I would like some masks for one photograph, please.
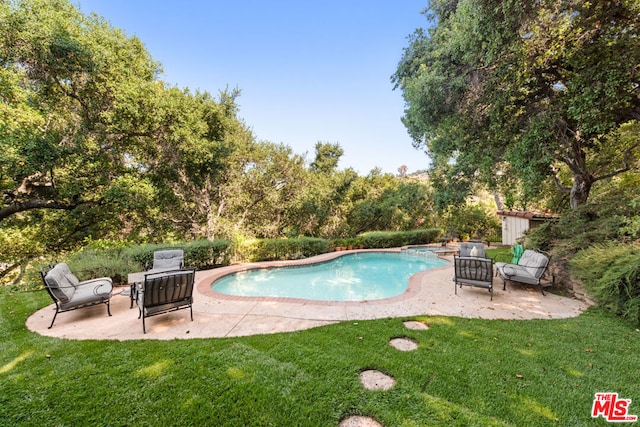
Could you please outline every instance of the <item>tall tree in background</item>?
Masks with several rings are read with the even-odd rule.
[[[392,80],[402,90],[406,105],[404,122],[417,147],[426,147],[433,160],[432,176],[442,204],[461,201],[477,181],[481,180],[495,188],[502,183],[513,187],[513,177],[518,177],[531,197],[546,178],[553,178],[561,191],[569,192],[571,208],[587,201],[593,183],[631,169],[638,154],[639,137],[629,138],[637,129],[640,113],[640,1],[585,2],[578,0],[509,1],[505,0],[433,0],[426,11],[433,25],[429,30],[416,30]]]
[[[128,37],[96,15],[84,16],[66,0],[20,0],[0,4],[0,260],[12,264],[49,251],[77,247],[86,238],[129,239],[140,241],[176,238],[212,236],[211,218],[215,212],[220,178],[235,144],[253,137],[236,116],[235,92],[223,92],[218,100],[205,93],[195,93],[168,86],[158,78],[160,68],[136,37]]]
[[[346,231],[344,218],[346,217],[344,210],[349,208],[344,204],[352,185],[359,175],[352,169],[338,170],[338,163],[344,152],[340,145],[321,142],[317,142],[315,146],[315,154],[314,159],[309,168],[308,186],[298,197],[297,207],[292,215],[292,225],[299,234],[317,237],[328,236],[334,237],[343,235]]]
[[[125,159],[131,145],[137,144],[144,131],[117,122],[127,120],[127,116],[110,114],[115,105],[121,103],[124,108],[131,107],[130,93],[138,93],[152,84],[159,70],[137,38],[128,38],[96,17],[82,15],[66,1],[33,0],[0,3],[0,146],[3,154],[0,161],[1,221],[17,213],[39,209],[86,210],[107,202],[123,176],[130,172]]]

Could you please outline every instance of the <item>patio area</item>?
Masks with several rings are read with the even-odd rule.
[[[365,320],[393,317],[402,318],[423,315],[435,315],[490,319],[558,319],[578,316],[590,305],[586,302],[549,293],[544,297],[538,287],[524,287],[508,282],[506,290],[502,291],[502,280],[495,277],[493,302],[485,289],[465,287],[455,295],[452,281],[453,267],[452,263],[447,266],[421,272],[410,278],[408,290],[400,296],[381,300],[354,302],[335,302],[277,298],[234,297],[213,292],[210,285],[217,277],[235,271],[246,269],[248,265],[235,265],[196,273],[193,310],[194,321],[190,321],[188,309],[147,319],[147,333],[143,334],[137,307],[130,308],[130,297],[119,294],[129,287],[116,287],[111,302],[112,317],[108,317],[104,305],[63,313],[57,317],[53,328],[47,329],[55,310],[53,304],[38,310],[26,322],[28,329],[42,335],[74,340],[93,339],[107,340],[217,338],[297,331],[339,322]],[[330,253],[304,260],[252,264],[257,266],[292,265],[323,261],[346,253]],[[452,257],[443,257],[451,261]]]

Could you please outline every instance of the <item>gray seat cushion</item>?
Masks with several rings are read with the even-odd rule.
[[[65,263],[59,263],[46,273],[44,279],[54,296],[63,304],[69,302],[73,297],[76,291],[76,287],[79,285],[79,281],[76,276],[71,273],[67,264]]]
[[[61,303],[61,308],[66,309],[91,303],[96,301],[109,299],[112,295],[112,283],[110,278],[102,278],[98,279],[94,279],[83,282],[80,282],[71,300]]]
[[[469,257],[473,256],[483,258],[485,257],[485,252],[483,243],[469,242],[463,242],[460,244],[459,255],[461,257]]]
[[[173,249],[169,250],[165,250],[155,251],[154,256],[153,269],[168,269],[173,268],[178,269],[182,267],[184,262],[184,251],[180,249]]]
[[[496,268],[500,275],[505,279],[524,283],[537,285],[540,284],[540,280],[546,269],[549,261],[548,257],[541,253],[531,250],[525,250],[518,264],[500,263],[496,263]]]
[[[549,260],[544,254],[531,250],[526,250],[523,254],[519,261],[517,265],[522,267],[528,271],[530,275],[538,279],[543,275],[546,268],[548,264]]]

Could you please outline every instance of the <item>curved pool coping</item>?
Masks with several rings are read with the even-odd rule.
[[[333,252],[299,260],[271,261],[232,265],[211,270],[211,274],[203,278],[197,285],[198,292],[209,297],[234,301],[263,301],[313,304],[322,306],[335,305],[351,305],[365,303],[371,304],[398,301],[411,297],[417,293],[420,285],[422,276],[431,271],[450,267],[448,264],[440,267],[436,267],[416,273],[410,277],[407,289],[398,295],[386,298],[366,300],[348,301],[321,300],[285,297],[263,296],[238,296],[217,292],[212,287],[213,282],[227,275],[245,271],[269,268],[279,268],[307,266],[327,262],[346,255],[361,253],[400,253],[407,247],[388,249],[362,249]],[[443,257],[437,257],[449,263],[451,262]]]

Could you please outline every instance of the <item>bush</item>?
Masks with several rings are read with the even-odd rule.
[[[191,242],[184,246],[185,256],[185,262],[188,267],[193,267],[200,270],[205,269],[214,268],[230,264],[231,258],[231,242],[227,240],[217,240],[211,241],[204,239]]]
[[[183,249],[185,257],[185,266],[199,270],[207,269],[230,264],[231,254],[231,242],[227,240],[208,240],[204,239],[186,243],[170,244],[149,244],[130,247],[123,250],[123,256],[149,268],[153,265],[153,255],[154,251],[168,249]]]
[[[303,237],[302,238],[286,239],[257,239],[247,240],[241,243],[238,248],[238,257],[244,260],[252,262],[258,261],[281,260],[304,258],[317,255],[328,252],[329,248],[329,243],[326,239]]]
[[[489,213],[485,207],[474,204],[466,204],[459,206],[451,206],[444,216],[444,220],[445,228],[454,232],[460,237],[487,240],[491,235],[495,235],[498,230],[501,230],[501,224],[493,209]]]
[[[127,258],[119,251],[104,250],[106,251],[88,250],[75,253],[68,258],[67,262],[71,271],[81,280],[86,280],[101,277],[109,277],[113,279],[114,284],[126,283],[128,274],[134,272],[143,270],[143,265],[130,258]]]
[[[640,248],[630,245],[621,244],[614,242],[609,242],[602,244],[597,244],[581,251],[571,259],[569,264],[573,275],[581,280],[585,287],[600,305],[613,311],[617,314],[640,323]]]
[[[548,222],[529,231],[526,236],[526,246],[539,248],[546,251],[553,251],[556,256],[570,256],[594,244],[609,241],[617,241],[623,243],[629,243],[638,237],[634,231],[634,218],[637,214],[635,201],[622,199],[616,193],[607,197],[601,197],[580,206],[574,210],[565,212],[558,221]]]
[[[415,245],[433,243],[442,233],[442,229],[420,229],[420,230],[389,232],[384,232],[380,231],[364,233],[359,236],[362,243],[366,248],[386,248],[399,247],[409,245]]]

